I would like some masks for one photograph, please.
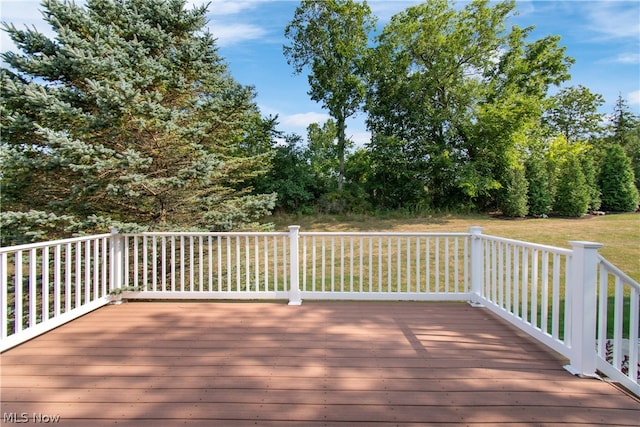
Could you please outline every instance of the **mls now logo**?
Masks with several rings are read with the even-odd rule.
[[[39,413],[34,413],[30,414],[26,412],[19,413],[15,412],[10,412],[8,413],[3,413],[3,423],[14,423],[16,424],[32,422],[35,423],[57,423],[61,420],[59,415],[51,415]]]

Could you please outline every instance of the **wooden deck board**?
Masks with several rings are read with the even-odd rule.
[[[280,303],[139,302],[105,307],[0,355],[3,425],[9,425],[7,414],[26,415],[29,424],[39,425],[33,414],[58,415],[61,426],[257,426],[330,426],[505,425],[639,425],[640,402],[606,382],[575,378],[562,368],[563,360],[484,310],[453,303],[405,303],[307,302],[297,308]]]

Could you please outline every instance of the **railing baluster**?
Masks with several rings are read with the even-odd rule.
[[[434,266],[435,270],[434,285],[434,292],[438,293],[441,292],[440,287],[440,237],[435,237],[434,257]]]
[[[168,290],[167,285],[167,276],[168,272],[167,263],[167,238],[164,236],[162,236],[161,241],[161,290],[164,292]]]
[[[316,247],[316,237],[312,235],[311,242],[311,253],[312,251],[311,258],[311,288],[312,292],[316,292],[316,256],[317,252]]]
[[[71,290],[72,278],[72,243],[67,243],[65,250],[64,265],[65,263],[65,287],[64,291],[65,309],[65,313],[71,311],[71,302],[72,294]]]
[[[236,282],[236,286],[235,290],[240,292],[241,288],[241,261],[240,240],[240,236],[236,236],[235,243],[235,262]]]
[[[552,329],[551,333],[553,338],[560,339],[559,330],[561,309],[560,304],[560,256],[554,253],[553,258],[552,299]]]
[[[171,239],[170,249],[171,253],[171,266],[170,281],[171,291],[174,292],[176,291],[176,241],[175,236],[172,236]]]
[[[199,256],[198,261],[198,267],[199,277],[198,290],[202,293],[204,286],[204,246],[203,237],[199,235],[198,242],[198,252]]]
[[[37,250],[32,248],[29,252],[28,281],[29,284],[28,289],[29,294],[28,297],[28,316],[29,322],[28,327],[32,327],[35,326],[37,318]]]
[[[62,270],[61,272],[61,245],[57,244],[54,248],[54,277],[53,275],[54,283],[54,317],[60,316],[62,303],[61,296]]]
[[[260,291],[260,271],[259,252],[258,237],[254,235],[254,242],[255,276],[255,290],[256,292]]]
[[[624,290],[623,285],[619,277],[616,276],[615,280],[614,291],[614,325],[613,348],[613,366],[618,368],[621,366],[623,353],[622,354],[623,343],[622,345],[624,326],[623,318],[624,310]]]
[[[397,248],[397,268],[396,272],[397,280],[396,286],[397,286],[396,292],[400,293],[403,291],[402,288],[401,271],[402,273],[402,246],[401,237],[398,237],[396,246]]]
[[[450,258],[449,241],[449,237],[444,237],[444,241],[445,245],[444,250],[444,267],[445,271],[444,275],[445,283],[444,285],[445,289],[445,293],[450,293]]]
[[[17,251],[15,257],[14,264],[15,262],[14,283],[14,333],[22,332],[23,326],[23,258],[22,251]]]
[[[517,317],[521,317],[522,313],[520,310],[520,265],[519,261],[520,257],[520,248],[514,244],[513,253],[513,261],[514,265],[513,276],[513,314]]]
[[[541,284],[542,288],[541,295],[541,322],[540,327],[543,332],[548,333],[548,325],[549,285],[548,281],[549,275],[549,270],[548,266],[549,260],[549,256],[548,251],[542,251],[542,271]]]
[[[426,266],[425,279],[425,289],[427,293],[432,292],[431,287],[430,279],[431,279],[430,269],[431,265],[431,259],[430,252],[431,240],[428,236],[425,243],[425,262]]]
[[[93,299],[96,300],[101,297],[100,292],[100,240],[96,238],[93,242],[93,264],[92,268],[93,272]]]
[[[523,249],[522,258],[523,263],[522,268],[522,306],[521,304],[522,320],[525,322],[530,322],[528,306],[528,292],[529,258],[529,251],[526,247]]]
[[[277,289],[274,285],[273,290],[269,285],[269,257],[268,259],[269,240],[266,235],[264,238],[264,246],[263,250],[264,256],[264,291],[277,291]],[[306,280],[306,267],[305,270],[305,274],[304,276]],[[306,264],[306,256],[304,261]]]
[[[81,272],[82,260],[81,258],[82,252],[81,242],[77,242],[74,246],[75,262],[75,298],[75,303],[74,308],[81,307],[82,285],[82,276]]]
[[[455,237],[457,238],[454,238],[454,293],[458,293],[459,291],[459,238]]]
[[[350,261],[350,265],[349,269],[350,273],[349,287],[349,291],[352,292],[354,291],[354,238],[350,238],[349,240],[350,248],[350,255],[349,257]]]
[[[378,250],[378,292],[383,292],[383,279],[382,258],[382,239],[383,238],[379,237],[377,246]]]
[[[194,236],[189,236],[189,276],[188,291],[193,291],[195,286],[195,272],[196,268],[195,263],[195,249]]]
[[[335,292],[335,237],[332,236],[331,239],[331,288],[331,292]]]
[[[344,283],[345,269],[344,258],[345,254],[344,249],[344,237],[341,237],[340,240],[340,291],[344,293]]]
[[[406,281],[407,287],[406,291],[407,293],[411,292],[412,287],[411,286],[411,237],[407,237],[406,240],[406,274],[407,276]]]
[[[532,326],[537,327],[538,325],[538,280],[539,276],[538,272],[539,268],[539,250],[534,250],[532,254],[532,268],[531,291],[531,320]]]
[[[278,238],[274,237],[273,241],[274,245],[273,254],[274,277],[274,287],[276,290],[279,288],[278,279],[278,272],[279,268],[278,259],[279,261],[278,252]]]
[[[640,358],[639,354],[640,338],[639,332],[640,324],[640,293],[636,288],[632,288],[630,293],[629,330],[629,340],[631,344],[629,350],[628,375],[633,382],[637,383],[639,379],[638,374]],[[633,345],[635,341],[638,345]]]
[[[148,240],[146,236],[143,236],[142,239],[142,280],[145,288],[149,289],[148,268],[149,259],[148,256]]]
[[[91,301],[91,249],[90,242],[88,239],[85,243],[84,268],[84,292],[85,298],[84,302],[85,304]],[[124,264],[128,266],[128,263]]]
[[[361,236],[359,240],[360,245],[359,246],[359,292],[363,292],[364,288],[364,260],[363,262],[364,254],[363,248],[364,246],[364,237]]]
[[[9,301],[8,286],[9,288],[8,277],[8,253],[0,253],[0,325],[0,339],[4,340],[8,336],[8,332],[9,316],[8,318]]]
[[[208,291],[211,292],[213,291],[213,247],[212,236],[208,236],[207,244],[208,246]]]
[[[387,290],[390,294],[392,291],[392,246],[391,237],[387,237]]]
[[[218,288],[218,292],[222,291],[222,269],[223,271],[222,262],[222,237],[217,237],[217,256]]]

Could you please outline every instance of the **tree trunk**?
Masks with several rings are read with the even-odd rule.
[[[342,190],[344,178],[345,156],[345,150],[346,142],[345,131],[346,127],[344,115],[340,115],[337,119],[337,136],[339,164],[338,179],[338,191]]]

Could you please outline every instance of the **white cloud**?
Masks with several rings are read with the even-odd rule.
[[[627,95],[627,99],[630,106],[640,106],[640,90],[636,90],[636,91],[631,92]]]
[[[589,28],[593,31],[601,34],[608,38],[632,38],[636,39],[640,33],[640,20],[638,3],[626,1],[608,2],[585,2],[581,4],[589,8],[588,14],[590,21]]]
[[[349,133],[347,128],[347,135],[350,140],[354,142],[355,148],[362,148],[371,141],[371,133],[367,131],[360,131],[352,133]]]
[[[210,15],[219,16],[232,15],[240,13],[245,10],[254,8],[258,2],[257,1],[227,0],[212,0],[209,5],[208,11]],[[197,5],[205,4],[210,2],[191,0],[189,3]]]
[[[621,53],[612,61],[614,62],[624,64],[636,64],[640,63],[640,53]]]
[[[280,117],[280,121],[282,125],[286,126],[304,128],[313,123],[323,123],[327,121],[330,117],[330,115],[324,113],[310,112],[300,113],[289,115],[284,115]]]
[[[217,39],[217,45],[223,47],[247,41],[260,39],[264,37],[267,33],[265,29],[255,25],[238,23],[230,24],[222,24],[217,21],[211,21],[207,26],[212,35]]]

